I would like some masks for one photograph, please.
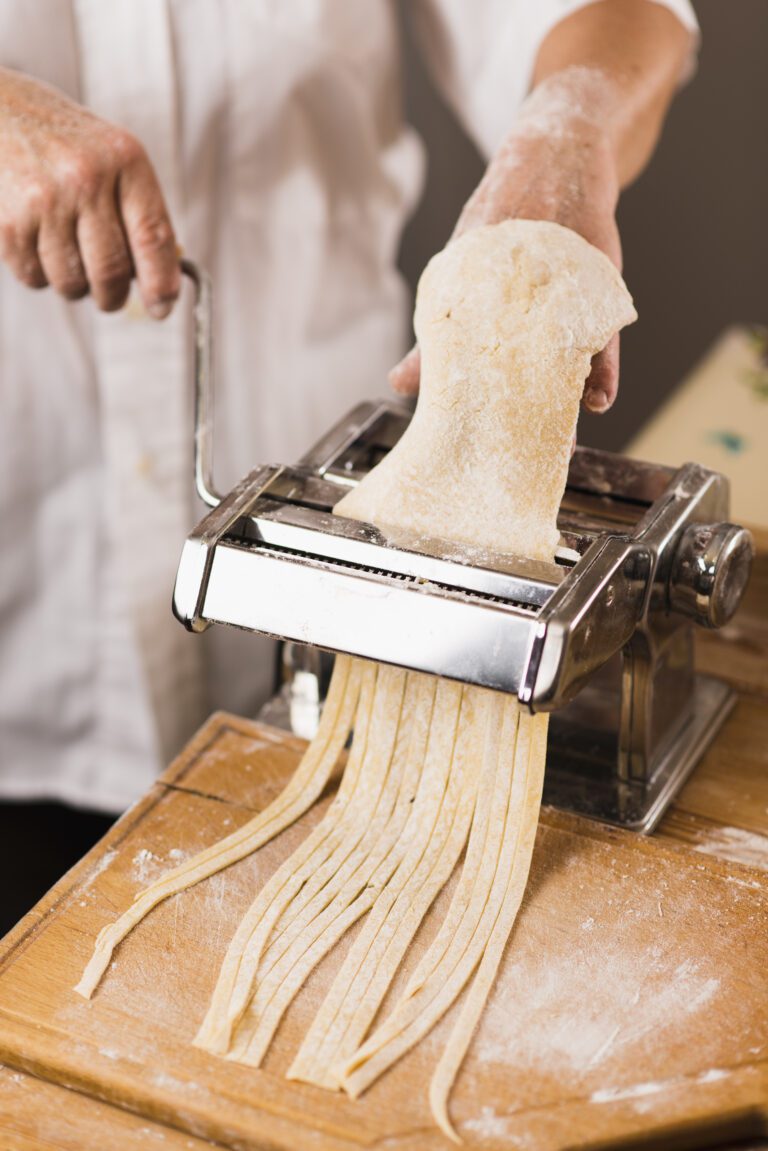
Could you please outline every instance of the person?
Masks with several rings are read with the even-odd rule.
[[[299,5],[263,0],[6,0],[0,8],[0,326],[0,503],[5,545],[0,550],[0,797],[5,803],[1,840],[9,854],[40,838],[40,800],[106,814],[121,811],[151,785],[158,772],[215,705],[251,714],[272,688],[272,661],[262,640],[234,633],[189,637],[173,619],[168,604],[181,545],[197,516],[191,479],[190,308],[181,304],[180,249],[211,271],[216,293],[217,482],[224,490],[260,460],[294,461],[353,402],[382,393],[386,374],[405,349],[409,302],[395,263],[402,228],[420,193],[422,148],[401,110],[397,11],[388,0],[315,0]],[[688,0],[414,0],[409,11],[437,86],[489,160],[488,170],[460,216],[457,230],[514,216],[552,219],[573,228],[620,262],[615,212],[618,194],[648,162],[674,91],[691,69],[697,42],[696,20]],[[583,403],[594,412],[607,409],[618,389],[617,345],[596,358]],[[418,387],[418,352],[413,350],[391,373],[395,389],[410,394]],[[55,808],[46,826],[64,827],[62,809]]]

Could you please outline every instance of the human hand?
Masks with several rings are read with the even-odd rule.
[[[52,88],[14,72],[0,68],[0,229],[0,255],[23,285],[40,289],[49,284],[66,299],[79,299],[90,292],[100,310],[114,311],[125,303],[135,274],[146,310],[156,319],[167,317],[180,290],[180,273],[174,232],[155,173],[140,142],[128,132],[102,120]]]
[[[492,159],[483,178],[462,211],[451,239],[472,228],[513,218],[551,220],[575,230],[621,266],[621,247],[615,216],[619,187],[612,145],[600,122],[605,80],[591,69],[575,68],[554,77],[538,86],[523,106],[514,129]],[[619,346],[618,335],[593,359],[591,372],[585,384],[583,404],[589,411],[604,412],[613,404],[618,388]],[[419,390],[420,360],[417,346],[390,372],[390,384],[400,393],[413,394]]]

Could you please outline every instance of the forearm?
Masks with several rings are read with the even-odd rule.
[[[670,10],[650,0],[598,0],[559,22],[542,43],[534,68],[532,90],[510,123],[509,133],[493,156],[482,179],[463,209],[453,234],[512,218],[549,220],[575,230],[621,266],[621,246],[615,215],[620,190],[640,173],[650,157],[691,46],[691,34]],[[618,342],[616,338],[595,361],[585,392],[584,406],[593,411],[605,411],[614,400],[618,384]],[[389,376],[396,391],[413,392],[418,388],[418,355],[412,352]]]
[[[691,34],[670,10],[650,0],[598,0],[559,22],[542,43],[534,68],[533,89],[556,103],[559,97],[571,118],[582,114],[605,140],[613,159],[618,187],[623,188],[643,170],[655,147],[670,102],[691,48]]]

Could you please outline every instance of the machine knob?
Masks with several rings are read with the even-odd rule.
[[[692,523],[684,530],[676,551],[668,584],[668,603],[671,610],[681,613],[708,628],[719,628],[731,619],[741,600],[749,578],[754,551],[752,537],[745,528],[729,523],[704,524]]]

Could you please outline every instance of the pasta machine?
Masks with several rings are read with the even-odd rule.
[[[206,279],[186,264],[197,285],[195,476],[198,493],[211,509],[184,544],[172,603],[178,619],[195,632],[220,623],[512,693],[531,711],[552,711],[544,799],[560,808],[641,831],[651,830],[727,715],[734,698],[729,686],[694,671],[693,627],[717,628],[729,621],[742,597],[751,567],[752,543],[747,530],[727,522],[730,490],[724,476],[692,463],[673,469],[586,448],[575,449],[558,521],[561,543],[553,564],[465,549],[446,540],[413,538],[333,515],[334,504],[391,450],[409,423],[410,410],[393,402],[361,403],[294,465],[260,465],[222,498],[213,487],[211,461],[210,293]]]

